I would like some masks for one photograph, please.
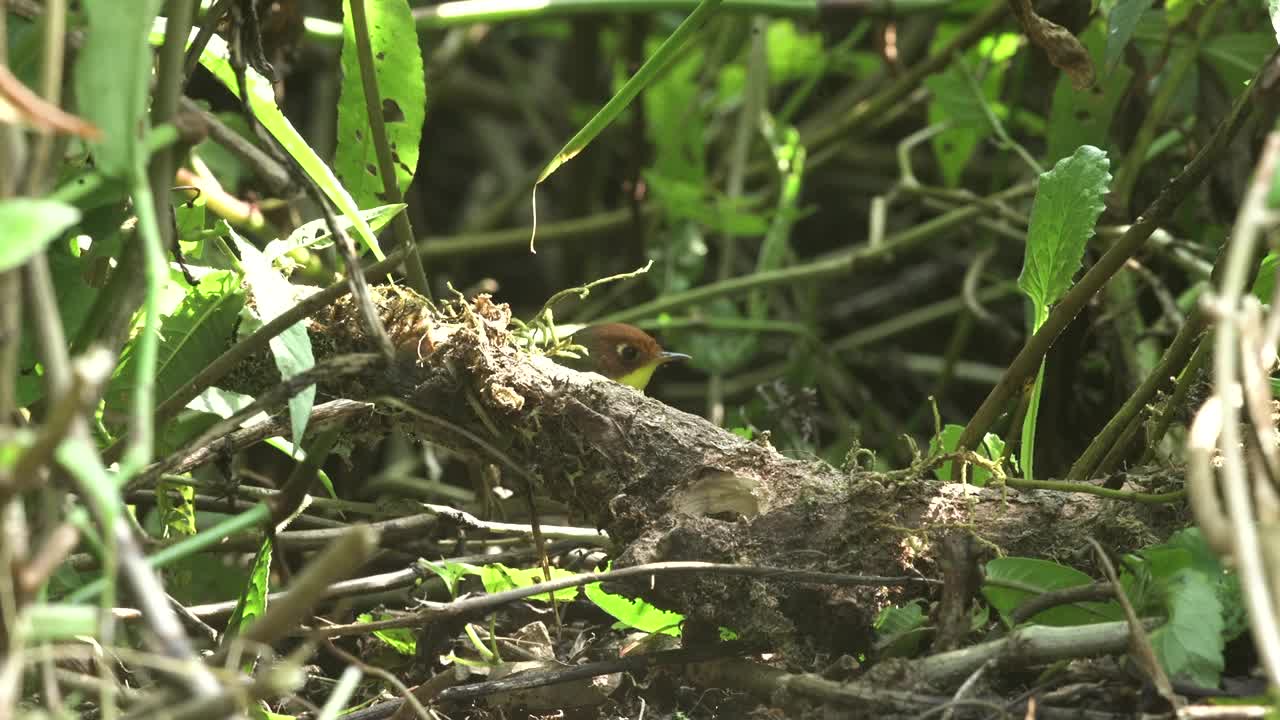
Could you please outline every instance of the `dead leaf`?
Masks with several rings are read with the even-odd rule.
[[[1010,0],[1010,5],[1024,32],[1032,42],[1046,52],[1051,63],[1070,77],[1076,90],[1082,90],[1092,86],[1095,80],[1095,72],[1088,52],[1076,37],[1063,27],[1036,14],[1031,4],[1031,0]]]

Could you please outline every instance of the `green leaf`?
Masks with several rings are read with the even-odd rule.
[[[1079,571],[1050,561],[1020,557],[1006,557],[990,561],[986,567],[987,580],[1001,580],[1036,589],[1036,593],[986,582],[982,585],[982,593],[988,601],[1006,620],[1016,608],[1035,595],[1061,589],[1091,584],[1093,579]],[[1031,618],[1031,622],[1054,626],[1071,626],[1123,619],[1123,613],[1117,603],[1079,602],[1068,605],[1059,606],[1040,612]]]
[[[38,603],[24,607],[18,619],[23,628],[22,638],[27,642],[69,641],[79,636],[97,636],[99,628],[100,608],[86,604],[46,604]]]
[[[1227,91],[1233,96],[1240,92],[1275,48],[1277,40],[1273,34],[1258,32],[1248,32],[1234,33],[1213,33],[1206,41],[1202,49],[1202,55],[1223,79]]]
[[[882,635],[891,635],[916,629],[924,625],[926,618],[923,608],[923,600],[915,600],[902,607],[888,606],[882,609],[878,614],[873,624],[876,631]]]
[[[500,563],[482,566],[480,574],[481,580],[487,592],[495,593],[513,589],[529,587],[545,581],[542,568],[532,568],[524,569],[508,567]],[[570,587],[555,591],[555,598],[559,601],[571,601],[578,596],[578,587]],[[550,572],[553,580],[575,576],[572,572],[559,568],[552,567]],[[535,595],[531,595],[529,599],[551,602],[547,592]]]
[[[269,322],[295,305],[294,288],[272,265],[257,248],[233,233],[245,272],[245,280],[252,290],[254,304],[246,307],[262,325]],[[305,321],[298,321],[268,343],[282,377],[286,380],[313,367],[314,359]],[[314,400],[316,389],[312,384],[289,400],[292,438],[295,446],[300,446]]]
[[[1172,29],[1186,20],[1198,4],[1197,0],[1166,0],[1165,4],[1166,20],[1167,26]]]
[[[664,232],[654,233],[652,242],[647,246],[647,254],[654,263],[654,269],[645,276],[660,294],[675,293],[685,291],[696,285],[704,270],[708,249],[703,232],[697,222],[676,219],[671,222]]]
[[[295,250],[303,248],[321,249],[332,245],[332,235],[326,219],[320,218],[299,226],[285,239],[272,240],[263,249],[263,254],[267,260],[273,262],[280,257]],[[408,206],[402,203],[384,205],[359,212],[360,217],[366,221],[373,232],[378,232]],[[338,217],[337,224],[341,229],[348,230],[353,226],[351,220],[345,217]]]
[[[1162,583],[1183,570],[1191,570],[1203,576],[1213,587],[1221,607],[1224,626],[1223,639],[1229,641],[1244,633],[1248,628],[1248,619],[1237,573],[1223,566],[1219,557],[1208,545],[1198,527],[1176,531],[1165,543],[1143,549],[1137,554],[1143,559],[1151,577],[1156,583]]]
[[[1151,642],[1157,656],[1167,673],[1171,676],[1183,678],[1203,687],[1218,687],[1225,664],[1223,633],[1224,629],[1222,605],[1210,582],[1200,573],[1189,568],[1178,572],[1165,582],[1165,596],[1169,614],[1167,623],[1151,633]]]
[[[420,564],[441,578],[452,598],[457,598],[458,585],[462,577],[469,575],[481,575],[481,569],[476,566],[462,563],[452,562],[437,563],[428,561],[420,561]]]
[[[715,14],[722,0],[700,0],[698,5],[622,87],[561,149],[539,174],[535,184],[542,183],[561,166],[579,153],[626,109],[630,102],[664,70],[679,57],[680,51],[702,26]]]
[[[417,166],[427,99],[423,61],[413,17],[407,0],[357,0],[364,3],[383,120],[401,195],[408,189]],[[343,40],[340,59],[343,75],[337,117],[337,142],[334,159],[334,168],[360,207],[371,207],[388,202],[378,165],[366,103],[350,10],[351,0],[343,0]]]
[[[1056,302],[1071,285],[1073,275],[1079,268],[1087,240],[1094,234],[1094,226],[1104,207],[1103,199],[1111,179],[1106,153],[1098,148],[1085,145],[1077,149],[1073,155],[1058,162],[1053,169],[1041,175],[1031,214],[1024,267],[1018,279],[1019,288],[1035,303],[1046,308]]]
[[[385,258],[371,229],[359,215],[359,208],[348,192],[326,164],[292,125],[276,104],[272,82],[249,67],[246,71],[246,85],[254,114],[264,127],[296,161],[346,218],[352,222],[360,239],[379,261]],[[238,81],[230,62],[230,52],[225,40],[215,34],[209,41],[200,58],[200,63],[235,96],[239,97]],[[163,43],[163,22],[158,20],[151,34],[151,43],[158,44]]]
[[[86,0],[82,5],[87,24],[83,44],[78,52],[74,74],[77,107],[82,117],[102,130],[102,138],[92,144],[97,169],[109,175],[120,177],[132,176],[140,166],[139,148],[141,136],[146,127],[146,110],[152,74],[152,60],[147,38],[163,0],[133,0],[127,11],[122,12],[119,0]],[[157,44],[164,42],[162,34]]]
[[[698,79],[703,63],[703,54],[695,48],[689,52],[686,58],[676,63],[644,93],[643,99],[646,131],[656,150],[653,165],[647,173],[663,178],[687,182],[697,187],[706,187],[705,174],[707,145],[703,140],[709,118],[709,109],[706,103],[700,101],[701,86]]]
[[[922,606],[924,601],[916,600],[901,608],[893,606],[886,607],[878,614],[873,626],[883,639],[876,645],[879,657],[914,657],[932,632],[925,625],[926,617]]]
[[[53,200],[33,198],[11,198],[0,202],[0,227],[4,227],[5,237],[0,244],[0,273],[20,266],[37,253],[43,252],[47,245],[80,220],[81,214],[76,207]]]
[[[167,397],[221,354],[233,338],[244,301],[238,277],[233,272],[220,270],[206,273],[195,288],[188,288],[172,311],[162,316],[160,327],[161,338],[155,383],[158,397]],[[109,412],[126,413],[136,381],[137,343],[136,337],[126,348],[103,397]],[[178,290],[188,287],[179,283],[170,283],[168,288]]]
[[[624,626],[648,633],[658,633],[677,637],[681,636],[681,625],[684,621],[684,617],[677,613],[661,609],[641,599],[633,599],[604,591],[600,582],[584,585],[584,593],[589,600]]]
[[[79,333],[99,295],[99,288],[92,285],[88,280],[93,262],[92,258],[73,255],[65,243],[54,243],[47,255],[59,313],[67,338],[73,338]],[[44,389],[41,377],[42,370],[38,364],[37,342],[30,327],[24,329],[21,347],[19,353],[18,402],[20,406],[28,405],[43,396]],[[110,260],[103,258],[104,264]]]
[[[1023,472],[1026,479],[1034,479],[1034,467],[1035,445],[1044,378],[1046,361],[1042,358],[1032,387],[1026,413],[1023,420],[1022,439],[1020,450],[1020,459]],[[1043,323],[1047,315],[1042,306],[1037,306],[1035,309],[1036,315],[1032,325],[1038,329]]]
[[[1004,115],[1008,112],[998,101],[1012,49],[1016,49],[1017,41],[1010,33],[989,36],[975,49],[965,54],[964,59],[950,65],[942,72],[929,76],[923,83],[932,92],[927,112],[930,125],[948,123],[948,127],[932,137],[930,142],[947,186],[958,186],[962,174],[980,143],[992,133],[992,125],[982,105],[987,104],[996,115]],[[987,69],[979,84],[983,96],[976,95],[960,61],[971,67],[983,67]],[[946,26],[934,38],[933,47],[938,48],[949,42],[958,30],[958,26]]]
[[[372,634],[399,654],[411,657],[416,656],[416,637],[413,631],[407,628],[394,628],[386,630],[374,630]],[[395,619],[395,615],[381,614],[375,617],[372,613],[362,613],[356,617],[358,623],[369,623],[387,619]]]
[[[265,614],[267,608],[270,589],[271,567],[273,555],[273,545],[272,538],[269,534],[263,541],[255,557],[254,563],[242,592],[227,624],[225,632],[230,635],[242,633]],[[251,672],[253,660],[249,660],[250,665],[242,669]]]
[[[769,23],[766,33],[766,43],[770,83],[779,84],[796,81],[822,72],[827,64],[822,34],[815,32],[801,32],[793,21],[785,19],[775,19]]]
[[[11,473],[17,462],[36,442],[37,435],[31,429],[20,427],[0,437],[0,473]]]
[[[982,108],[982,102],[971,90],[963,70],[952,64],[945,71],[931,75],[925,79],[924,84],[931,93],[930,106],[930,123],[949,121],[954,128],[976,130],[984,136],[991,131],[991,125]]]
[[[196,533],[195,509],[193,504],[194,498],[194,487],[188,484],[178,483],[162,478],[157,484],[156,491],[158,508],[163,528],[161,538],[165,540],[174,540],[192,536]]]
[[[754,355],[758,346],[758,335],[749,332],[685,330],[667,332],[672,347],[679,347],[693,357],[688,362],[691,366],[710,373],[729,373],[749,362]],[[734,302],[726,298],[716,298],[704,304],[701,310],[705,317],[723,320],[744,320],[743,316]]]
[[[1270,250],[1262,260],[1251,292],[1263,303],[1271,303],[1274,293],[1277,264],[1280,265],[1280,254]]]
[[[1142,16],[1153,4],[1153,0],[1117,0],[1107,14],[1107,26],[1106,59],[1105,68],[1108,73],[1117,65]]]
[[[1070,78],[1064,74],[1060,74],[1054,91],[1048,124],[1046,157],[1050,163],[1069,155],[1081,145],[1109,146],[1109,132],[1118,105],[1128,88],[1133,72],[1127,65],[1120,65],[1099,79],[1094,87],[1084,90],[1076,90]],[[1101,23],[1093,22],[1080,36],[1080,41],[1087,49],[1095,67],[1102,64],[1106,40]]]
[[[956,424],[946,424],[941,432],[930,440],[929,454],[932,456],[955,451],[959,438],[963,431],[963,426]],[[1005,442],[997,435],[987,432],[981,445],[975,449],[983,457],[993,460],[999,460],[1004,454]],[[984,487],[992,476],[990,470],[970,464],[970,482],[977,487]],[[946,461],[934,470],[935,476],[944,483],[952,480],[952,461]]]
[[[676,220],[685,219],[692,220],[705,228],[737,236],[757,236],[765,233],[770,224],[766,217],[750,212],[747,200],[741,199],[736,201],[702,183],[667,177],[654,172],[645,172],[645,179],[654,198],[663,208],[670,219]]]

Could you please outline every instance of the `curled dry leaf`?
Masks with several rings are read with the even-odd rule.
[[[1095,78],[1093,66],[1088,52],[1076,37],[1063,27],[1036,14],[1031,5],[1031,0],[1009,0],[1012,9],[1022,29],[1032,42],[1046,52],[1051,63],[1069,76],[1076,90],[1083,90],[1093,85]]]

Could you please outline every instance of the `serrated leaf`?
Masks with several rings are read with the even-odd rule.
[[[584,594],[599,608],[616,619],[623,626],[647,633],[658,633],[680,638],[684,616],[677,613],[661,609],[641,599],[633,599],[604,591],[600,582],[584,585]]]
[[[252,311],[261,323],[266,324],[292,307],[295,303],[293,286],[272,265],[257,248],[233,233],[245,272],[245,280],[251,289],[254,301]],[[305,321],[299,321],[268,342],[281,377],[287,379],[314,367],[314,358]],[[300,445],[314,401],[316,387],[312,385],[293,396],[289,402],[292,439],[296,447]]]
[[[53,200],[34,198],[10,198],[0,202],[0,228],[4,228],[5,238],[0,244],[0,273],[20,266],[33,256],[44,251],[47,245],[80,220],[81,214],[76,207]]]
[[[1005,580],[1020,586],[1036,588],[1038,593],[1003,586],[990,582],[984,582],[981,593],[1006,620],[1016,608],[1035,595],[1055,590],[1091,584],[1093,579],[1078,570],[1045,560],[1021,557],[1005,557],[987,562],[986,574],[987,580]],[[1122,619],[1123,614],[1117,603],[1079,602],[1042,611],[1031,618],[1032,622],[1054,626],[1070,626]]]
[[[141,133],[145,128],[146,110],[152,72],[152,60],[147,38],[163,0],[132,0],[127,11],[122,12],[119,0],[85,0],[82,6],[87,22],[83,44],[78,52],[73,76],[78,108],[83,118],[102,130],[102,138],[93,143],[95,166],[103,173],[117,177],[131,176],[140,166],[139,148]]]
[[[381,113],[401,195],[408,189],[417,167],[426,105],[426,89],[422,56],[414,20],[407,0],[356,0],[364,3],[378,92],[382,102]],[[389,202],[380,173],[372,137],[350,9],[351,0],[343,0],[343,39],[340,62],[343,75],[337,117],[337,142],[334,159],[334,168],[360,207],[372,207]]]
[[[1103,200],[1111,179],[1106,153],[1096,147],[1085,145],[1077,149],[1073,155],[1058,162],[1053,169],[1041,175],[1031,214],[1024,267],[1018,279],[1019,288],[1035,303],[1046,308],[1055,303],[1070,286],[1075,272],[1079,269],[1086,243],[1093,234],[1095,225],[1105,206]]]
[[[241,633],[265,614],[269,600],[271,569],[273,554],[273,542],[269,535],[262,542],[244,588],[239,597],[227,625],[226,633],[231,634]]]

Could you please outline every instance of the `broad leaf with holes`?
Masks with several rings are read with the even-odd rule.
[[[381,113],[400,191],[404,193],[412,181],[417,165],[426,105],[426,85],[418,35],[407,0],[355,0],[363,3],[366,13]],[[351,0],[343,0],[343,41],[340,59],[343,77],[338,108],[337,143],[333,167],[360,207],[365,208],[386,204],[390,199],[384,190],[371,131],[350,9]]]

